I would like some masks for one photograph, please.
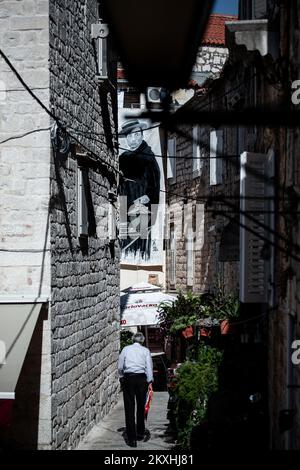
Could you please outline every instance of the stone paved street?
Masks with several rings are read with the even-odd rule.
[[[109,415],[104,418],[101,424],[95,426],[79,446],[77,450],[136,450],[136,449],[127,446],[123,436],[125,429],[125,422],[123,402],[123,398],[121,394],[116,406]],[[164,450],[172,449],[174,445],[170,435],[166,434],[168,425],[167,414],[167,410],[168,392],[154,392],[154,396],[146,425],[146,429],[150,430],[150,439],[145,442],[137,442],[137,450]]]

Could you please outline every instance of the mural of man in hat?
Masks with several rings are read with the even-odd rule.
[[[139,214],[145,214],[145,209],[148,209],[148,225],[147,236],[139,236],[138,233],[130,236],[130,230],[127,239],[121,239],[122,258],[130,258],[134,259],[137,254],[141,255],[142,261],[149,261],[151,254],[150,220],[155,224],[155,214],[152,206],[159,204],[160,186],[160,170],[154,154],[145,139],[143,130],[148,127],[146,123],[137,119],[125,120],[119,131],[119,138],[126,137],[128,150],[123,152],[120,156],[119,165],[124,177],[120,183],[120,196],[127,196],[127,213],[130,223],[130,214],[135,213],[135,221],[133,225],[137,226],[137,219],[138,205],[141,209]],[[142,234],[145,235],[145,229]]]
[[[133,151],[137,150],[140,145],[142,144],[143,140],[143,129],[146,129],[147,127],[146,123],[141,121],[132,119],[132,120],[127,121],[121,126],[121,130],[119,134],[120,137],[125,136],[126,136],[127,144],[131,151]]]

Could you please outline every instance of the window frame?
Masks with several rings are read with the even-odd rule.
[[[77,169],[77,232],[78,238],[83,237],[88,237],[89,233],[89,220],[88,215],[87,192],[86,183],[85,181],[88,177],[88,169],[85,167],[78,164]]]

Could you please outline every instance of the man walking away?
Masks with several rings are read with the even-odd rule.
[[[151,354],[148,348],[142,346],[145,339],[143,334],[139,332],[133,336],[133,344],[129,346],[125,346],[121,352],[118,363],[118,368],[121,384],[122,382],[127,438],[127,444],[131,447],[137,447],[136,440],[144,440],[145,432],[145,423],[144,412],[146,397],[148,386],[152,386],[153,378],[153,368]],[[136,424],[135,421],[135,402],[136,404]]]

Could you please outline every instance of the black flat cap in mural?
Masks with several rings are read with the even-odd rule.
[[[125,122],[124,122],[119,130],[119,136],[125,136],[129,134],[132,130],[138,127],[142,130],[147,128],[147,124],[145,122],[137,120],[138,119],[132,119]]]

